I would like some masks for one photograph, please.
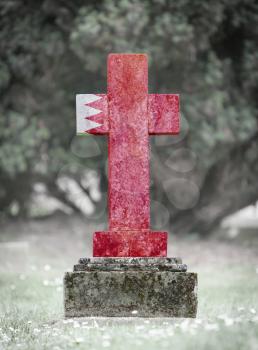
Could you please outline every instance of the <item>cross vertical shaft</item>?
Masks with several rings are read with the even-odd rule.
[[[147,109],[148,95],[148,68],[146,55],[131,55],[129,54],[122,57],[119,55],[109,55],[108,64],[108,84],[109,118],[110,123],[109,142],[109,227],[110,231],[123,230],[141,230],[150,228],[150,210],[149,187],[149,146],[148,123]]]

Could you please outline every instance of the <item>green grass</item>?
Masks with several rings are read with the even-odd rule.
[[[99,318],[65,320],[63,316],[62,271],[34,271],[26,276],[15,273],[0,273],[0,349],[49,349],[53,350],[64,349],[185,349],[238,349],[258,349],[258,275],[255,270],[256,266],[237,264],[220,267],[212,266],[204,268],[199,268],[199,292],[198,318],[194,320],[180,319],[143,319],[138,318],[122,319]]]

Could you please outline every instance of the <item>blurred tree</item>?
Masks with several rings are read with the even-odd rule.
[[[95,200],[85,179],[85,171],[93,169],[100,175],[101,192],[106,192],[106,139],[90,137],[75,139],[74,94],[80,92],[104,92],[106,88],[106,55],[111,52],[146,52],[150,57],[150,92],[176,92],[181,94],[182,122],[182,134],[176,137],[152,137],[152,198],[161,212],[166,207],[169,211],[168,220],[174,232],[194,232],[207,233],[214,229],[225,216],[258,200],[258,130],[257,125],[258,47],[258,4],[255,0],[182,1],[154,0],[147,1],[133,0],[72,1],[64,0],[12,0],[0,2],[0,80],[1,112],[0,144],[0,211],[27,215],[35,183],[41,182],[51,194],[76,211],[81,211],[79,207],[60,184],[60,178],[66,176],[73,179],[99,211],[104,202]],[[85,142],[88,149],[94,148],[92,157],[84,156]]]

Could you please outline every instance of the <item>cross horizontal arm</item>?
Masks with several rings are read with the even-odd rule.
[[[175,94],[148,94],[148,107],[149,129],[149,134],[155,135],[160,134],[174,134],[174,135],[179,133],[180,126],[179,121],[179,95]]]
[[[108,134],[109,130],[108,109],[108,100],[106,94],[77,94],[76,97],[76,123],[77,135],[87,134],[87,133],[91,134],[100,135]]]

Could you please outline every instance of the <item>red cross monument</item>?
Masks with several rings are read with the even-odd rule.
[[[146,54],[109,54],[107,68],[108,81],[107,94],[80,94],[76,96],[77,134],[87,133],[97,135],[108,135],[108,194],[109,228],[107,232],[95,232],[93,240],[93,257],[162,257],[167,256],[167,232],[150,231],[150,172],[149,168],[150,156],[149,135],[160,135],[169,134],[174,135],[179,133],[179,96],[175,94],[148,94],[148,60]]]

